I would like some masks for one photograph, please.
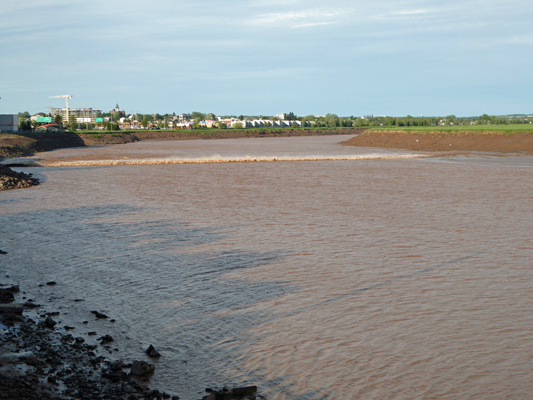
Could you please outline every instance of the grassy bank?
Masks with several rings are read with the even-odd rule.
[[[371,127],[372,132],[373,131],[406,132],[407,133],[486,133],[510,134],[521,133],[533,133],[533,124],[511,124],[505,125],[465,125],[443,126],[415,126],[405,127],[407,126],[400,127],[396,126],[382,127]]]

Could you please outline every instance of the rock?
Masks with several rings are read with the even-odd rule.
[[[19,285],[15,285],[7,288],[0,288],[0,303],[9,303],[14,301],[14,294],[19,292]]]
[[[142,361],[134,361],[132,364],[131,371],[131,375],[142,378],[146,378],[150,376],[154,373],[155,369],[155,365]]]
[[[28,302],[24,303],[24,308],[28,309],[32,309],[40,307],[40,305],[36,304],[32,301],[26,301]]]
[[[57,323],[49,316],[43,321],[43,325],[48,328],[53,329]]]
[[[6,254],[8,253],[2,250],[0,250],[0,254]]]
[[[22,315],[24,308],[22,305],[18,304],[0,304],[0,314],[3,315],[8,315],[12,314],[17,315]]]
[[[53,281],[50,281],[46,283],[46,285],[51,286],[57,285],[57,282]]]
[[[105,336],[99,338],[98,340],[100,340],[100,344],[102,345],[110,343],[114,341],[113,337],[109,335],[105,335]]]
[[[156,358],[160,357],[162,355],[153,347],[155,346],[151,345],[147,348],[146,353],[149,357]]]
[[[101,319],[109,318],[108,316],[104,314],[97,311],[91,311],[91,313],[95,315],[96,318]]]
[[[247,399],[255,399],[257,394],[257,386],[249,386],[247,387],[241,387],[229,389],[224,389],[220,391],[213,392],[203,398],[203,400],[224,400]]]
[[[10,303],[14,301],[14,294],[4,289],[0,289],[0,303]]]

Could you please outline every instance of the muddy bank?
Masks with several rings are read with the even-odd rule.
[[[368,130],[342,143],[348,145],[365,147],[390,148],[403,149],[421,151],[468,151],[512,153],[533,155],[533,132],[505,134],[506,133],[484,132],[453,132],[445,133],[441,132],[411,133],[396,131],[372,131]]]
[[[59,148],[80,147],[85,145],[83,138],[73,133],[64,132],[58,133],[27,133],[21,132],[16,134],[0,134],[0,160],[2,157],[9,158],[14,158],[31,156],[38,152],[51,151]]]

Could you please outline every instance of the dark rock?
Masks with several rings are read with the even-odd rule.
[[[97,311],[91,311],[91,313],[95,315],[96,318],[101,319],[109,318],[108,316],[104,314]]]
[[[112,342],[114,341],[113,337],[109,335],[106,335],[101,337],[97,340],[99,340],[101,345],[107,344]]]
[[[49,316],[43,321],[43,325],[48,328],[53,329],[57,323]]]
[[[110,370],[117,371],[122,370],[124,367],[124,363],[122,360],[118,360],[113,362],[109,365]]]
[[[8,253],[2,250],[0,250],[0,254],[6,254]]]
[[[12,314],[17,315],[22,315],[24,307],[22,305],[18,304],[0,304],[0,314],[3,315],[8,315]]]
[[[155,367],[153,364],[142,361],[134,361],[132,364],[131,370],[131,374],[136,377],[145,378],[150,376],[154,373],[155,369]]]
[[[76,337],[75,341],[78,343],[84,343],[85,341],[86,340],[82,337]]]
[[[74,330],[76,328],[74,327],[68,326],[64,326],[64,329],[68,331],[70,330]]]
[[[0,289],[0,303],[10,303],[14,301],[14,297],[13,293],[10,292],[5,289]]]
[[[155,346],[151,345],[147,348],[146,353],[149,357],[156,358],[160,357],[162,355],[153,347]]]
[[[57,282],[53,281],[50,281],[45,284],[51,286],[57,285]]]
[[[213,392],[203,398],[203,400],[225,400],[248,399],[255,399],[257,394],[257,386],[249,386],[247,387],[241,387],[229,389],[224,388],[222,391]]]
[[[31,301],[26,301],[28,302],[24,303],[24,308],[28,309],[32,309],[40,307],[40,305],[36,304],[35,303]]]

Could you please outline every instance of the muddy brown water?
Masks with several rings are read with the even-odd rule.
[[[107,147],[61,150],[37,155],[43,167],[23,169],[44,180],[39,187],[0,193],[0,249],[9,252],[0,259],[0,274],[21,285],[31,297],[60,311],[58,326],[76,326],[75,333],[91,341],[90,330],[116,337],[110,357],[139,358],[150,343],[162,353],[152,385],[187,399],[200,398],[204,387],[256,385],[270,399],[527,399],[533,391],[533,239],[533,158],[473,153],[459,156],[420,158],[423,153],[339,146],[344,137],[291,138],[145,142]],[[102,311],[117,321],[96,320],[90,310]],[[54,287],[37,284],[53,280],[59,282]]]

